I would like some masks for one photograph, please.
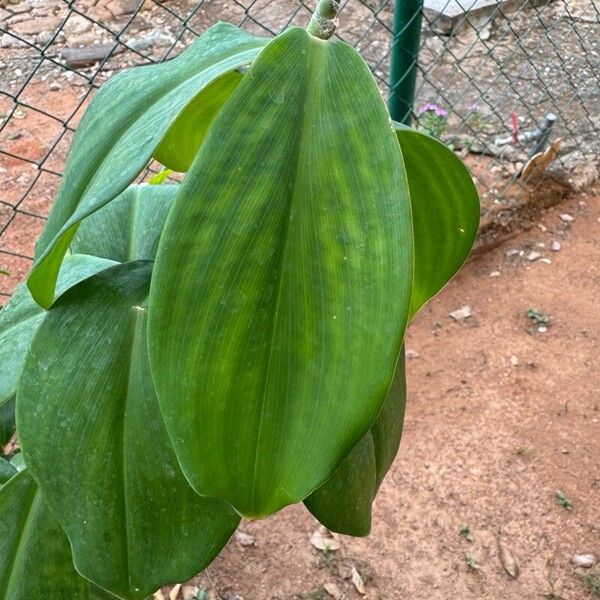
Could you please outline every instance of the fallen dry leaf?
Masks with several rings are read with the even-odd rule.
[[[517,579],[519,575],[519,566],[514,556],[510,550],[506,547],[498,539],[499,556],[502,564],[505,570],[513,579]]]
[[[332,582],[328,582],[323,585],[326,592],[336,600],[340,600],[343,596],[343,594],[340,588],[336,583]]]
[[[352,583],[360,595],[366,595],[366,591],[364,581],[362,577],[356,568],[352,566]]]
[[[333,551],[338,550],[341,546],[339,539],[333,534],[323,527],[319,527],[310,537],[310,543],[319,550],[324,551]]]
[[[176,600],[182,587],[182,584],[176,584],[171,590],[169,593],[169,600]]]
[[[156,600],[165,600],[164,596],[161,590],[159,590],[153,594],[153,598]]]

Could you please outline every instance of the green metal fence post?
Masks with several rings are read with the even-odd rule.
[[[389,110],[393,119],[404,124],[410,124],[415,92],[417,69],[417,64],[419,53],[422,16],[423,0],[395,0],[394,17],[394,30],[391,53],[391,60]]]

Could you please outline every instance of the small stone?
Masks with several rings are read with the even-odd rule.
[[[555,252],[556,252],[560,251],[562,247],[561,242],[557,240],[553,240],[551,246],[551,250]]]
[[[560,219],[564,222],[571,222],[575,221],[575,217],[567,213],[561,213],[559,216]]]
[[[533,251],[528,254],[527,259],[528,261],[532,262],[542,258],[542,254],[538,252],[534,251]]]
[[[84,17],[78,14],[72,14],[69,18],[64,27],[64,31],[69,34],[81,34],[89,31],[92,27],[91,21]]]
[[[459,322],[468,318],[472,316],[472,308],[468,305],[466,305],[450,313],[448,315],[456,321]]]
[[[517,356],[512,354],[509,360],[510,360],[511,365],[516,366],[519,364],[519,360]]]
[[[40,46],[44,46],[51,42],[54,39],[55,35],[54,31],[45,31],[38,34],[35,39],[37,44]]]
[[[8,48],[13,47],[20,45],[20,42],[15,38],[8,33],[4,33],[0,39],[0,47],[4,48]]]
[[[127,45],[135,51],[142,51],[154,46],[162,46],[174,44],[174,38],[166,32],[159,29],[155,29],[148,34],[136,39],[130,40]]]
[[[22,2],[9,2],[11,5],[8,10],[11,13],[15,15],[18,14],[28,13],[31,9],[31,3],[24,1]]]
[[[113,0],[107,4],[106,8],[116,17],[122,16],[135,13],[140,3],[139,0]]]
[[[596,563],[596,556],[593,554],[579,554],[575,553],[571,558],[571,562],[575,567],[588,568],[593,567]]]
[[[13,27],[14,31],[19,34],[28,36],[31,35],[35,35],[48,32],[54,32],[56,28],[61,24],[61,17],[37,17],[35,18],[29,19],[16,24]]]
[[[537,226],[540,230],[540,231],[545,232],[547,231],[547,227],[544,225],[540,223],[538,223]]]
[[[54,81],[49,84],[49,90],[52,91],[58,91],[62,89],[62,87],[58,82]]]
[[[490,271],[489,277],[499,277],[501,275],[500,271],[492,271],[491,273]]]
[[[408,358],[417,358],[420,356],[418,352],[414,350],[410,349],[407,349],[405,352],[405,356]]]
[[[509,257],[519,255],[520,251],[517,249],[511,249],[506,252],[506,256]]]
[[[242,531],[237,531],[235,535],[236,541],[242,546],[246,547],[255,545],[255,541],[254,537]]]
[[[552,260],[548,258],[544,257],[543,257],[539,259],[539,263],[540,262],[547,264],[552,264]]]
[[[548,330],[547,326],[543,325],[542,325],[538,327],[537,330],[540,333],[546,333]]]

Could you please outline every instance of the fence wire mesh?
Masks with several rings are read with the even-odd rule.
[[[593,177],[600,154],[600,6],[593,0],[426,0],[423,15],[421,52],[417,58],[418,76],[413,123],[443,140],[466,160],[480,189],[485,206],[513,204],[547,178],[559,176],[577,187]],[[291,25],[306,26],[315,2],[299,0],[0,0],[0,270],[9,273],[0,277],[0,294],[8,297],[30,268],[34,244],[56,193],[74,128],[96,89],[116,71],[130,66],[166,60],[175,56],[210,25],[224,19],[257,34],[274,35]],[[357,48],[368,62],[384,96],[391,92],[389,76],[392,47],[393,0],[344,0],[338,36]],[[527,180],[522,172],[534,150],[547,150],[548,164],[559,144],[558,158],[551,164],[539,166]],[[556,117],[551,131],[538,126],[549,112]]]

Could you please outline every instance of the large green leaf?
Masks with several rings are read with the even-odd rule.
[[[35,482],[25,469],[0,488],[0,600],[7,600],[108,600],[115,597],[92,584],[77,573],[73,565],[69,543],[64,533],[47,508]]]
[[[44,316],[44,310],[35,302],[26,286],[22,285],[18,288],[9,302],[0,312],[0,406],[13,397],[31,341]],[[66,258],[57,283],[57,291],[59,295],[80,281],[94,274],[115,264],[113,261],[93,256],[83,256],[73,255]]]
[[[186,172],[194,159],[210,125],[224,104],[243,77],[242,73],[233,71],[214,82],[201,94],[191,102],[179,116],[167,133],[154,153],[154,158],[173,171]]]
[[[71,244],[71,251],[80,254],[90,254],[120,262],[136,260],[151,260],[155,257],[159,239],[167,216],[179,185],[132,185],[112,202],[84,220],[81,224]]]
[[[480,209],[478,194],[470,174],[465,166],[452,150],[435,138],[399,124],[395,124],[397,136],[401,146],[410,190],[415,249],[414,278],[411,302],[411,316],[442,289],[464,263],[473,245],[479,225]]]
[[[377,420],[369,431],[343,460],[331,477],[305,500],[305,504],[312,514],[330,530],[347,535],[364,536],[370,533],[372,506],[378,490],[397,453],[401,438],[406,396],[405,359],[403,353],[399,360],[394,380]]]
[[[174,185],[153,186],[143,185],[133,185],[112,202],[84,220],[80,226],[71,245],[71,251],[77,254],[66,257],[57,282],[57,295],[61,294],[78,282],[104,269],[114,265],[115,261],[124,262],[133,260],[154,258],[159,238],[178,186]],[[0,405],[13,396],[30,343],[44,315],[43,309],[35,302],[26,286],[20,286],[0,314]]]
[[[453,151],[436,139],[396,123],[396,132],[402,149],[410,190],[414,234],[415,258],[411,311],[411,317],[448,282],[467,258],[476,235],[479,221],[479,202],[477,192],[469,172]],[[368,535],[371,523],[371,507],[380,483],[391,465],[400,442],[406,392],[403,356],[397,374],[380,415],[373,428],[345,458],[330,478],[304,502],[322,524],[336,532],[351,535]]]
[[[146,346],[146,299],[151,269],[150,262],[138,261],[114,266],[70,289],[58,299],[42,323],[32,343],[17,394],[17,418],[20,440],[28,467],[40,485],[46,501],[71,540],[76,567],[84,576],[123,598],[143,598],[165,583],[186,580],[210,563],[236,528],[239,518],[226,503],[196,495],[181,473],[161,418],[149,370]],[[201,428],[194,431],[201,438]]]
[[[219,23],[209,29],[181,55],[169,62],[127,70],[110,79],[95,95],[77,130],[61,185],[46,226],[37,243],[34,267],[29,277],[28,284],[36,301],[46,308],[53,302],[55,283],[60,264],[81,220],[112,200],[132,182],[146,164],[176,118],[194,98],[222,76],[252,61],[267,41],[262,38],[252,36],[229,24]]]
[[[400,150],[385,107],[368,67],[354,50],[342,42],[318,40],[294,27],[267,45],[217,117],[178,194],[159,245],[149,305],[149,346],[152,370],[164,419],[186,477],[199,493],[228,500],[244,515],[262,516],[305,498],[323,481],[375,421],[393,375],[407,317],[412,279],[412,233],[408,192]]]

